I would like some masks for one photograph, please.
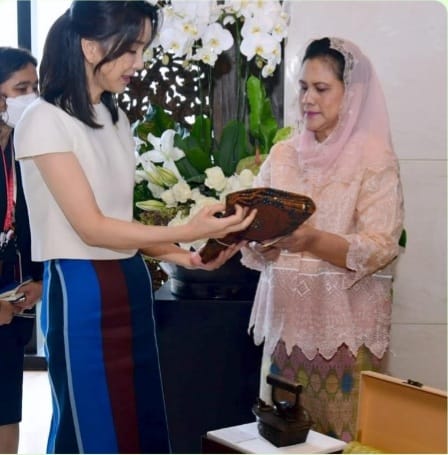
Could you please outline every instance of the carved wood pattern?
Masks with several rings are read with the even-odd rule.
[[[118,96],[118,102],[120,106],[127,114],[131,123],[142,118],[145,114],[150,103],[159,105],[172,114],[175,120],[185,125],[189,124],[186,118],[199,113],[201,108],[207,115],[209,111],[208,103],[200,105],[198,83],[194,80],[199,76],[194,72],[190,71],[182,65],[183,61],[179,59],[165,62],[162,54],[156,51],[153,61],[134,77],[124,92]],[[218,137],[224,125],[230,120],[236,118],[237,112],[237,107],[235,102],[237,89],[236,71],[233,70],[235,63],[235,52],[233,47],[229,52],[223,53],[219,58],[214,67],[214,90],[212,96],[214,129]],[[267,92],[270,94],[273,111],[280,126],[283,126],[283,64],[281,64],[273,77],[264,80]],[[172,85],[176,85],[177,95],[173,91]],[[207,81],[204,77],[203,82]]]

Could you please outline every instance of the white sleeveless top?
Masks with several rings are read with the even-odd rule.
[[[127,221],[132,221],[135,164],[134,143],[128,121],[124,113],[119,111],[119,120],[114,126],[109,112],[103,104],[94,105],[97,124],[105,125],[99,129],[91,128],[63,111],[39,98],[25,112],[15,130],[15,149],[16,157],[21,163],[23,185],[29,213],[32,243],[32,258],[36,261],[60,258],[85,259],[118,259],[130,257],[135,254],[136,250],[122,250],[118,251],[86,245],[74,230],[53,198],[32,158],[41,154],[70,152],[75,154],[81,165],[91,186],[99,208],[105,216]],[[67,191],[71,191],[70,182],[67,182]]]

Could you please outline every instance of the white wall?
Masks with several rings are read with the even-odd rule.
[[[370,57],[382,82],[388,105],[395,148],[400,160],[406,212],[405,225],[408,236],[408,246],[397,262],[394,294],[391,350],[388,358],[388,373],[401,378],[418,380],[426,385],[447,389],[447,203],[447,184],[446,103],[447,99],[446,80],[447,59],[446,8],[442,3],[435,1],[310,1],[288,0],[292,18],[286,51],[286,63],[311,39],[331,35],[353,40]],[[285,123],[292,122],[295,117],[289,107],[292,88],[286,80],[285,95]]]

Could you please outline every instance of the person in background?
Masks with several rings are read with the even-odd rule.
[[[16,154],[21,163],[25,193],[30,213],[33,259],[44,262],[44,287],[42,303],[42,323],[53,396],[53,412],[47,451],[51,453],[166,453],[170,450],[153,312],[153,296],[149,272],[139,250],[147,255],[190,268],[215,269],[237,252],[243,244],[232,245],[211,263],[203,264],[198,254],[181,249],[174,243],[212,237],[222,237],[229,233],[245,229],[257,214],[238,207],[234,215],[220,219],[214,214],[225,210],[223,203],[207,207],[187,224],[174,227],[144,225],[132,220],[135,165],[134,142],[128,120],[118,107],[115,94],[123,91],[136,71],[143,68],[143,53],[156,35],[159,21],[159,9],[148,1],[73,1],[71,6],[51,27],[46,39],[40,70],[40,98],[29,107],[19,123],[15,136]]]
[[[273,187],[310,196],[316,204],[316,212],[298,229],[270,246],[251,245],[243,249],[243,262],[246,266],[260,270],[261,274],[250,319],[256,344],[264,342],[261,381],[261,398],[270,403],[269,389],[266,385],[266,374],[275,373],[302,384],[301,402],[309,412],[317,431],[348,441],[354,439],[360,371],[366,369],[380,371],[390,338],[392,289],[392,263],[399,253],[399,240],[403,227],[404,211],[398,161],[392,146],[387,109],[380,83],[369,60],[356,45],[345,39],[323,37],[310,42],[293,75],[293,82],[298,88],[300,128],[292,137],[275,145],[262,166],[254,185]]]
[[[20,168],[15,161],[13,141],[14,128],[24,109],[37,97],[38,83],[36,67],[38,62],[26,49],[8,47],[0,47],[0,152],[1,156],[0,189],[0,220],[1,224],[0,243],[0,293],[9,288],[17,286],[26,279],[32,279],[18,289],[18,293],[24,294],[18,303],[0,299],[0,453],[17,453],[19,438],[19,423],[22,417],[22,390],[25,346],[31,338],[34,322],[32,313],[22,313],[27,309],[31,309],[40,298],[42,289],[42,265],[31,262],[31,245],[28,215],[22,186]]]

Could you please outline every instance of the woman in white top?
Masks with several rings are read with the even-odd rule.
[[[132,208],[135,161],[133,141],[127,119],[117,106],[114,94],[123,91],[135,72],[143,67],[143,53],[157,32],[159,12],[156,7],[144,1],[74,1],[70,9],[55,22],[47,37],[40,71],[41,97],[27,110],[16,131],[16,153],[22,167],[25,193],[29,207],[33,259],[44,262],[43,328],[53,395],[53,415],[47,451],[61,453],[166,453],[170,451],[153,318],[151,279],[139,250],[151,256],[192,268],[212,269],[220,266],[238,250],[241,245],[231,246],[211,264],[203,265],[198,254],[179,249],[174,243],[210,237],[222,237],[228,233],[244,229],[251,223],[255,213],[248,214],[240,207],[232,217],[218,219],[213,215],[225,208],[220,204],[204,209],[186,225],[174,227],[142,225],[132,220]]]

